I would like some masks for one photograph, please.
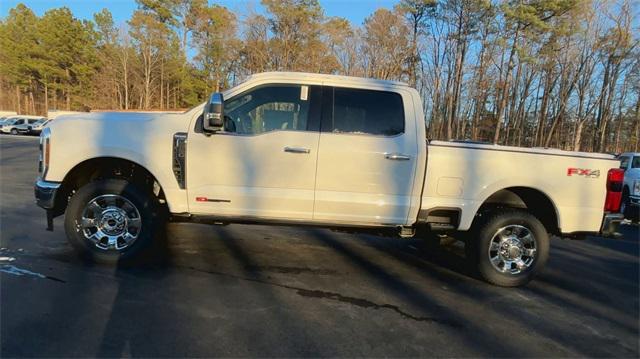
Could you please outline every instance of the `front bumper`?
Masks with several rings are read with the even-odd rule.
[[[603,237],[617,237],[620,235],[617,231],[620,224],[624,219],[624,215],[620,213],[609,213],[605,214],[600,232]]]
[[[640,196],[636,196],[633,195],[629,196],[629,203],[631,206],[635,206],[640,207]]]
[[[54,208],[55,202],[56,194],[62,183],[57,182],[53,182],[37,179],[34,188],[35,196],[37,205],[45,209],[50,210]]]

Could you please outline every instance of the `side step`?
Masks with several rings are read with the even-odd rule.
[[[416,231],[414,227],[408,226],[401,226],[397,229],[399,229],[399,232],[398,233],[401,238],[413,238],[415,235]]]
[[[433,231],[443,231],[454,230],[457,228],[456,227],[450,224],[446,223],[429,223],[430,229]]]

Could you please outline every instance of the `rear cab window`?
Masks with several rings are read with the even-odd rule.
[[[405,132],[405,117],[402,96],[398,93],[386,91],[331,87],[324,88],[323,99],[324,105],[321,131],[340,134],[361,134],[381,136],[396,136]]]

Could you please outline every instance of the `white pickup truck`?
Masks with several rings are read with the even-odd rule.
[[[165,220],[221,224],[234,223],[265,223],[359,229],[390,229],[400,237],[411,237],[418,233],[448,232],[466,239],[467,257],[481,278],[501,286],[516,286],[528,282],[548,258],[550,235],[576,237],[590,233],[611,234],[620,220],[622,170],[611,155],[457,142],[427,141],[422,104],[418,91],[398,82],[328,75],[274,72],[254,75],[238,86],[212,95],[208,102],[180,114],[120,113],[98,113],[60,117],[42,131],[39,176],[34,187],[37,203],[47,211],[48,229],[52,230],[53,218],[66,212],[65,229],[70,242],[84,254],[101,261],[117,261],[133,257],[150,247]]]

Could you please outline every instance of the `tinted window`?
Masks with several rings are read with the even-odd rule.
[[[628,167],[629,160],[630,158],[626,156],[622,156],[624,157],[620,157],[620,162],[621,160],[620,167],[622,169],[627,169]]]
[[[634,156],[633,159],[631,167],[634,168],[640,168],[640,156]]]
[[[404,114],[402,98],[399,94],[390,92],[357,89],[339,88],[333,88],[333,110],[325,130],[329,132],[381,135],[393,136],[404,132]]]
[[[225,131],[242,134],[257,134],[279,130],[307,131],[311,129],[310,122],[311,112],[315,112],[310,103],[320,95],[320,88],[312,86],[292,85],[271,85],[252,89],[242,94],[233,97],[225,101]]]

